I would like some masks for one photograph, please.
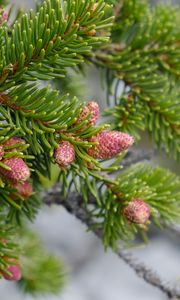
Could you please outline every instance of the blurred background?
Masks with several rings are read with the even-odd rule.
[[[44,244],[51,252],[57,254],[65,262],[66,270],[66,285],[61,295],[55,296],[48,295],[44,298],[51,300],[117,300],[121,299],[126,300],[151,300],[165,300],[166,298],[161,292],[145,283],[134,274],[135,273],[110,251],[105,254],[102,244],[92,233],[86,232],[86,228],[80,222],[70,215],[61,207],[49,207],[43,209],[39,214],[35,223],[32,227],[38,232]],[[180,242],[180,238],[167,231],[161,232],[153,229],[150,233],[150,241],[149,245],[131,250],[135,256],[158,272],[163,278],[180,286],[180,261],[179,256]],[[105,94],[102,89],[102,85],[100,79],[100,75],[96,69],[88,69],[88,74],[86,79],[80,77],[79,82],[83,81],[85,85],[87,81],[86,100],[94,98],[98,100],[103,109]],[[0,282],[0,300],[35,300],[30,296],[22,294],[17,288],[15,284],[2,280]],[[167,166],[177,172],[179,171],[176,163],[169,161],[161,153],[153,159],[153,164],[159,164]],[[34,0],[11,0],[10,2],[28,9],[33,7]],[[145,135],[142,145],[144,148],[148,148],[152,145]],[[44,297],[37,296],[36,300],[42,300]],[[179,4],[179,0],[171,2]],[[158,1],[152,0],[153,4]]]

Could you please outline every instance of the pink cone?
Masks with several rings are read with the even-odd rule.
[[[13,188],[17,189],[20,196],[26,199],[27,198],[29,198],[32,194],[33,190],[32,185],[30,182],[26,181],[24,182],[17,182],[13,184]]]
[[[13,158],[6,159],[2,162],[6,165],[11,168],[11,170],[7,170],[3,168],[0,168],[0,171],[2,175],[8,179],[14,182],[25,181],[30,177],[30,172],[29,168],[23,160],[22,158],[15,157],[11,157]]]
[[[3,144],[5,148],[6,147],[11,146],[19,144],[25,144],[25,141],[21,138],[17,137],[13,137],[9,139]],[[12,151],[17,151],[17,150],[16,148],[12,148],[8,150],[5,151],[9,152],[8,151],[14,152]]]
[[[133,199],[124,210],[124,214],[128,221],[133,222],[131,223],[141,224],[145,224],[148,220],[150,216],[150,207],[144,200],[140,199]]]
[[[71,164],[75,159],[75,151],[73,145],[67,141],[61,141],[59,144],[58,148],[55,150],[54,157],[57,164],[61,167],[65,167]]]
[[[2,145],[0,145],[0,160],[2,160],[4,153],[4,149]]]
[[[4,11],[2,16],[3,22],[7,21],[9,17],[9,15],[7,11]]]
[[[97,142],[98,144],[88,149],[88,154],[94,158],[103,159],[111,158],[115,156],[121,152],[131,147],[134,142],[134,138],[128,134],[116,131],[103,131],[92,137],[88,140],[91,142]]]
[[[83,109],[79,116],[77,121],[75,122],[78,124],[84,120],[89,114],[91,114],[90,118],[87,121],[86,126],[91,124],[91,125],[95,126],[100,115],[100,111],[99,106],[95,101],[92,101],[88,103]]]
[[[3,277],[7,280],[14,281],[19,281],[21,278],[21,273],[20,266],[18,265],[12,265],[8,267],[7,270],[7,271],[11,273],[11,275],[10,275],[3,273]]]

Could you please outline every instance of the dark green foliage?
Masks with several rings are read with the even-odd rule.
[[[100,1],[97,8],[93,11],[92,8],[94,1],[83,1],[85,2],[75,1],[61,2],[57,0],[43,2],[36,14],[31,11],[29,16],[26,14],[16,21],[9,37],[5,28],[1,35],[1,46],[3,50],[1,54],[1,81],[3,84],[3,90],[10,86],[14,86],[15,83],[30,80],[37,80],[35,79],[48,80],[64,76],[65,68],[75,66],[83,61],[83,55],[90,54],[91,49],[101,43],[108,40],[106,37],[97,37],[88,35],[93,30],[100,30],[109,26],[113,18],[103,19],[105,6],[104,2]]]

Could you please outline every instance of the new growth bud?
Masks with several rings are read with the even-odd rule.
[[[129,221],[133,223],[140,224],[145,224],[148,220],[150,216],[150,208],[148,204],[141,199],[133,199],[124,210],[124,215],[127,219]]]
[[[21,278],[21,273],[20,266],[17,264],[13,265],[12,265],[7,268],[7,271],[11,274],[4,273],[3,271],[3,276],[6,280],[15,281],[19,281]]]
[[[86,125],[86,126],[92,124],[90,125],[95,126],[100,115],[100,111],[99,106],[95,101],[92,101],[88,103],[83,109],[78,118],[76,122],[78,124],[84,120],[89,114],[91,114],[90,118],[87,120]]]
[[[0,145],[0,160],[2,160],[4,153],[4,149],[2,145]]]
[[[75,152],[74,147],[70,142],[66,141],[61,141],[59,144],[58,148],[55,150],[54,155],[55,160],[57,164],[61,167],[66,167],[72,163],[75,159]]]
[[[0,168],[0,170],[1,174],[9,180],[14,182],[25,181],[30,177],[30,172],[29,168],[23,160],[22,158],[16,157],[11,157],[13,158],[5,159],[3,162],[5,165],[11,168],[11,170],[7,170],[3,168]]]
[[[17,189],[19,195],[24,198],[26,199],[30,197],[32,194],[33,190],[32,185],[29,181],[24,181],[26,182],[17,182],[13,184],[13,188]]]
[[[126,133],[124,133],[116,131],[103,131],[92,137],[88,140],[91,142],[97,142],[97,145],[94,146],[88,149],[88,154],[94,158],[100,159],[104,159],[111,158],[115,156],[121,152],[129,148],[134,142],[134,141],[133,137]]]
[[[6,147],[10,147],[16,145],[20,145],[18,144],[24,145],[25,143],[25,141],[21,138],[17,137],[13,137],[9,139],[3,144],[5,148]],[[17,151],[17,150],[15,147],[7,150],[6,149],[7,153],[9,151],[14,152],[12,151]]]

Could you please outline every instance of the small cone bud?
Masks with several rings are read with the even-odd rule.
[[[78,118],[76,122],[78,124],[84,120],[89,114],[91,114],[90,118],[87,120],[86,125],[86,126],[90,124],[94,126],[95,126],[100,115],[100,111],[99,106],[95,101],[92,101],[88,103],[83,109]]]
[[[7,147],[19,144],[25,144],[25,141],[22,139],[18,137],[13,137],[9,139],[3,144],[5,148],[6,147]],[[5,151],[9,152],[8,151],[14,152],[12,151],[17,151],[17,150],[16,148],[12,148],[8,150]]]
[[[7,11],[4,11],[2,17],[2,21],[4,22],[8,20],[9,16]]]
[[[145,224],[148,220],[150,216],[150,208],[148,204],[141,199],[135,199],[129,203],[127,207],[125,207],[124,212],[124,214],[128,221],[133,222],[131,223],[141,224]]]
[[[10,274],[7,274],[3,272],[3,276],[6,280],[15,281],[19,281],[21,278],[21,273],[20,266],[18,265],[12,265],[8,267],[7,270]]]
[[[129,148],[134,142],[134,141],[133,137],[126,133],[124,133],[116,131],[103,131],[94,136],[93,136],[88,140],[91,142],[97,142],[97,145],[94,146],[88,149],[88,154],[94,158],[100,159],[104,159],[111,158],[115,156],[121,152]]]
[[[0,145],[0,160],[2,160],[4,153],[4,149],[2,145]]]
[[[58,148],[55,150],[54,157],[57,164],[61,167],[66,167],[72,163],[75,159],[75,151],[73,145],[67,141],[61,141],[59,144]]]
[[[14,182],[25,181],[30,177],[30,171],[28,167],[24,161],[23,160],[23,159],[16,157],[11,157],[13,158],[6,159],[2,162],[6,165],[11,168],[11,170],[7,170],[3,168],[0,168],[0,170],[1,174],[9,180]]]
[[[5,11],[0,8],[0,25],[7,21],[9,17],[9,15],[7,11]]]
[[[26,181],[24,182],[17,182],[13,184],[13,188],[17,189],[18,190],[18,194],[22,197],[26,199],[30,197],[31,196],[33,191],[32,184],[30,182]]]

